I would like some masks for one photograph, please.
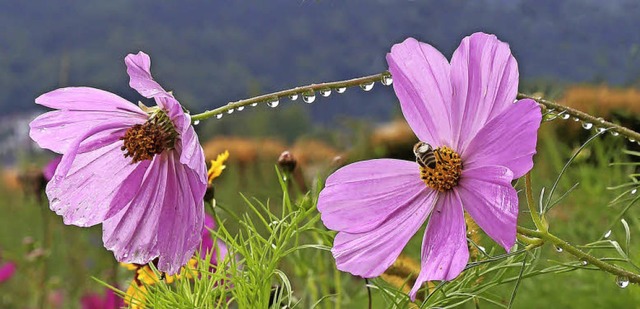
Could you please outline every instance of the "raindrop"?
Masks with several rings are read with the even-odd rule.
[[[275,98],[267,102],[267,106],[274,108],[278,106],[279,104],[279,99],[277,98]]]
[[[625,276],[617,276],[616,279],[616,284],[621,288],[626,288],[629,284],[629,279]]]
[[[232,114],[234,111],[234,109],[232,108],[227,111],[228,114]]]
[[[374,82],[370,82],[368,83],[364,83],[359,86],[365,91],[369,91],[372,90],[374,86]]]
[[[564,114],[560,117],[564,120],[566,120],[570,118],[570,115],[565,113],[566,114]]]
[[[581,259],[580,261],[582,266],[586,266],[588,265],[588,261],[585,259]]]
[[[258,103],[253,103],[249,105],[252,107],[254,107],[258,105]]]
[[[596,132],[599,133],[603,132],[605,129],[600,127],[598,127],[597,129],[596,127]]]
[[[340,94],[344,93],[345,92],[347,88],[345,87],[338,87],[337,89],[336,87],[336,92]]]
[[[199,125],[200,121],[201,120],[195,120],[193,123],[194,127],[195,126]]]
[[[613,231],[609,230],[603,235],[603,238],[607,239],[608,238],[611,236],[612,232]]]
[[[239,112],[243,110],[244,110],[245,107],[243,106],[241,106],[237,108],[238,113]]]
[[[328,97],[331,93],[331,89],[326,88],[328,89],[323,89],[319,90],[320,95],[324,97]]]
[[[596,119],[601,123],[604,123],[606,121],[602,118],[600,117]]]
[[[217,114],[216,117],[216,119],[221,119],[223,116],[223,114]]]
[[[486,253],[486,249],[482,246],[478,246],[478,249],[484,253]]]
[[[582,125],[583,128],[588,130],[592,128],[593,126],[593,124],[588,122],[584,122]]]
[[[555,250],[559,253],[563,252],[563,249],[560,247],[554,245]]]
[[[295,94],[292,94],[289,96],[290,100],[295,101],[298,99],[299,95],[297,93],[293,93]]]
[[[631,138],[627,139],[630,140],[628,141],[632,143],[636,141],[635,139]]]
[[[580,121],[581,120],[577,117],[575,117],[572,119],[576,122]]]
[[[611,135],[614,136],[618,136],[619,134],[619,132],[614,131],[610,131]]]
[[[315,93],[313,92],[307,92],[302,94],[302,99],[305,103],[309,103],[309,104],[314,102],[316,98]]]
[[[381,80],[381,84],[382,84],[386,86],[390,86],[393,82],[392,76],[390,75],[384,75]]]
[[[632,189],[634,190],[630,190],[632,191],[629,193],[633,195],[637,193],[637,189]]]

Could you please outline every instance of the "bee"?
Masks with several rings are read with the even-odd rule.
[[[426,168],[435,169],[437,165],[437,161],[436,157],[437,153],[430,144],[420,141],[414,145],[413,150],[416,157],[416,161],[421,167]]]

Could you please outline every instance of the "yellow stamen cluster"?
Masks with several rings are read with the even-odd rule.
[[[420,169],[421,178],[426,185],[440,192],[444,192],[449,190],[457,185],[462,171],[462,162],[459,154],[450,148],[445,146],[443,146],[434,150],[435,154],[436,164],[434,168],[430,168],[426,166],[421,166]]]

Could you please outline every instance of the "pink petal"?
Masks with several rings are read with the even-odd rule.
[[[52,179],[59,164],[62,158],[62,156],[56,156],[56,157],[49,161],[46,166],[42,169],[43,176],[47,182],[51,180]]]
[[[12,278],[16,271],[17,267],[15,263],[13,262],[8,262],[0,266],[0,283],[4,282]]]
[[[171,274],[178,272],[181,266],[185,265],[192,256],[201,242],[204,223],[204,196],[206,185],[199,182],[199,175],[188,167],[179,163],[178,157],[175,155],[170,158],[170,166],[175,168],[174,174],[177,176],[173,185],[177,187],[177,191],[169,190],[167,196],[176,202],[164,206],[161,216],[161,224],[158,235],[158,245],[160,252],[158,268]]]
[[[127,72],[130,78],[130,87],[136,90],[143,96],[148,98],[161,97],[171,97],[173,96],[163,89],[153,78],[150,71],[151,61],[149,56],[145,53],[140,51],[138,54],[130,54],[126,56],[125,61]]]
[[[325,187],[320,194],[317,207],[322,215],[321,219],[326,227],[333,230],[351,233],[360,233],[370,231],[384,222],[390,215],[394,215],[397,210],[412,205],[428,189],[420,177],[419,167],[415,162],[390,159],[379,159],[359,162],[348,165],[333,173],[326,181]]]
[[[142,184],[138,186],[139,190],[128,206],[114,216],[103,223],[103,239],[106,249],[113,251],[117,261],[130,263],[145,264],[159,256],[158,270],[173,274],[177,273],[181,266],[185,264],[193,254],[200,241],[204,212],[203,197],[207,186],[199,182],[198,177],[193,171],[178,162],[176,152],[168,152],[154,157],[151,166],[145,175]]]
[[[340,232],[336,235],[332,251],[338,269],[365,278],[378,276],[388,268],[396,259],[409,240],[422,225],[433,208],[438,196],[437,192],[432,190],[423,190],[419,196],[411,204],[399,209],[384,222],[372,230],[367,232],[354,234],[345,232]]]
[[[389,65],[389,69],[394,79],[393,87],[401,105],[403,115],[419,139],[436,147],[445,144],[451,146],[451,126],[449,117],[452,94],[452,89],[450,81],[450,66],[446,58],[437,50],[430,45],[419,42],[412,38],[408,38],[404,42],[394,45],[386,58]]]
[[[487,166],[478,168],[465,170],[458,186],[456,189],[462,201],[464,208],[478,225],[489,236],[509,252],[516,239],[516,230],[518,211],[518,199],[516,190],[512,187],[511,182],[513,178],[513,174],[508,168],[500,166]]]
[[[112,93],[99,89],[88,87],[68,87],[57,89],[44,94],[35,99],[35,103],[54,109],[73,111],[116,112],[127,114],[133,113],[141,115],[146,117],[146,114],[136,105]]]
[[[519,101],[489,122],[481,129],[471,142],[462,156],[465,168],[473,168],[490,165],[500,165],[509,168],[513,173],[514,179],[523,176],[533,167],[532,157],[536,153],[537,133],[542,117],[540,108],[534,100],[524,99]]]
[[[62,110],[53,111],[42,114],[30,123],[30,136],[40,147],[48,149],[58,153],[66,153],[71,144],[77,141],[80,137],[85,136],[83,142],[94,147],[102,145],[120,137],[125,129],[139,123],[145,122],[148,116],[136,106],[113,94],[93,88],[63,88],[44,94],[36,99],[37,103],[54,108],[58,108]],[[114,124],[105,130],[96,131],[95,128],[108,124]],[[90,137],[86,135],[89,131],[93,132]]]
[[[499,41],[495,36],[482,33],[476,33],[463,39],[460,45],[453,55],[451,62],[451,80],[454,88],[451,118],[453,136],[460,138],[456,140],[457,150],[463,153],[466,146],[480,129],[489,121],[501,113],[513,103],[516,97],[519,77],[517,62],[512,55],[508,44]]]
[[[422,244],[421,265],[421,271],[409,295],[413,301],[418,290],[424,281],[441,280],[451,280],[455,278],[460,274],[467,264],[469,255],[466,238],[466,229],[464,220],[463,209],[461,203],[460,198],[455,191],[451,191],[441,194],[433,212],[432,211]]]
[[[46,190],[47,195],[50,201],[50,208],[63,217],[65,224],[71,224],[79,226],[90,226],[100,223],[106,218],[112,207],[119,208],[123,207],[122,203],[127,204],[126,199],[131,199],[132,194],[120,193],[120,188],[137,187],[148,164],[143,163],[137,164],[130,164],[130,159],[125,158],[120,148],[121,143],[114,143],[108,146],[80,154],[75,157],[66,176],[59,176],[60,166],[56,174],[48,184]]]
[[[176,150],[180,155],[180,163],[184,164],[193,170],[198,174],[200,180],[203,184],[207,184],[207,169],[203,149],[200,143],[197,135],[194,129],[190,124],[190,118],[188,115],[184,114],[186,118],[185,123],[186,121],[187,125],[180,135],[180,144],[176,146]]]

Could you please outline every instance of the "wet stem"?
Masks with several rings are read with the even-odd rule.
[[[537,230],[534,230],[519,226],[517,226],[518,239],[527,244],[527,249],[531,249],[543,245],[545,241],[552,243],[555,247],[576,257],[580,260],[597,267],[606,272],[628,279],[630,283],[640,283],[640,275],[630,272],[612,264],[603,261],[585,252],[570,244],[566,241],[552,234],[548,230],[548,225],[542,216],[539,215],[535,209],[533,198],[530,174],[527,174],[525,180],[525,186],[527,202],[532,219]]]

